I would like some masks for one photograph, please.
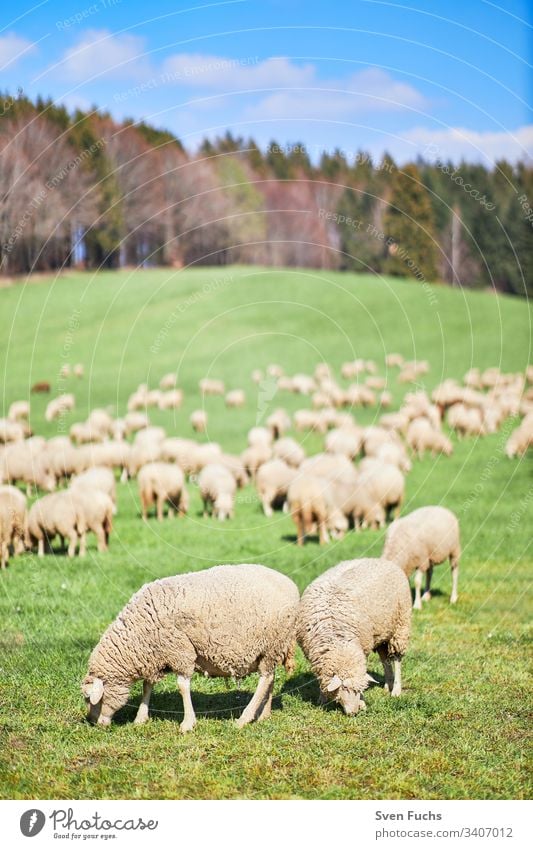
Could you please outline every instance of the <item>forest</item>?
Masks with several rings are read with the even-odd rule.
[[[467,162],[455,163],[441,159],[434,147],[413,162],[398,164],[387,154],[378,162],[354,143],[352,152],[337,149],[310,151],[301,142],[285,143],[273,140],[262,150],[253,139],[227,134],[204,142],[192,153],[172,133],[135,120],[116,121],[109,113],[96,109],[70,113],[65,107],[39,97],[34,103],[21,92],[16,97],[5,92],[0,117],[0,276],[12,277],[42,270],[246,264],[342,270],[409,277],[419,282],[440,282],[460,287],[485,288],[522,296],[533,293],[533,168],[531,163],[498,161],[491,168]]]

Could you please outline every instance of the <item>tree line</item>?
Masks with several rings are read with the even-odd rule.
[[[19,91],[17,98],[6,93],[0,113],[0,274],[9,275],[71,267],[90,268],[208,265],[239,263],[348,270],[410,277],[419,281],[438,281],[471,288],[494,287],[500,291],[521,295],[533,293],[533,170],[530,164],[499,161],[492,168],[464,162],[459,165],[433,157],[399,165],[386,153],[378,163],[362,150],[352,156],[343,150],[324,151],[314,161],[303,143],[282,145],[274,140],[263,150],[253,140],[227,134],[204,142],[195,153],[188,152],[173,134],[133,120],[115,121],[110,114],[97,110],[68,112],[65,107],[39,98],[33,103]]]

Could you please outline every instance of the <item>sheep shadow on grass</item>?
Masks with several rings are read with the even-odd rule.
[[[207,693],[194,690],[194,681],[191,690],[192,701],[197,719],[237,720],[253,696],[253,689],[247,690],[230,689],[226,692]],[[183,720],[183,709],[181,697],[177,687],[175,691],[153,692],[150,704],[150,716],[152,720],[169,720],[179,723]],[[115,715],[112,721],[118,725],[125,725],[133,722],[141,699],[140,693],[136,695],[129,700],[128,704]],[[272,706],[272,714],[283,709],[281,695],[273,697]]]

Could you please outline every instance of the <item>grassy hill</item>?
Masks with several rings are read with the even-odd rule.
[[[191,736],[180,737],[181,701],[170,676],[156,689],[152,702],[153,721],[140,729],[130,724],[140,697],[140,686],[108,732],[86,726],[79,688],[90,652],[101,633],[132,593],[145,581],[222,562],[261,562],[289,574],[302,589],[323,570],[346,558],[379,555],[384,532],[365,531],[323,548],[312,542],[297,550],[291,518],[281,514],[265,519],[251,487],[239,492],[235,520],[222,524],[201,518],[198,491],[191,485],[191,510],[185,521],[142,523],[135,481],[119,485],[119,509],[109,554],[97,554],[92,538],[86,559],[71,561],[59,554],[40,560],[29,553],[14,560],[0,579],[2,712],[0,718],[0,793],[1,797],[96,798],[304,797],[309,798],[520,798],[528,795],[524,745],[530,689],[526,663],[528,608],[527,587],[533,561],[531,547],[532,461],[508,461],[502,450],[515,421],[507,421],[501,433],[479,440],[454,441],[454,456],[417,461],[407,480],[407,511],[427,503],[441,503],[458,512],[464,545],[457,606],[449,607],[450,575],[446,565],[436,568],[434,599],[416,618],[404,672],[405,696],[394,703],[377,687],[369,691],[367,713],[353,720],[317,704],[318,689],[301,653],[294,678],[278,675],[272,720],[240,731],[227,720],[242,710],[254,682],[247,679],[240,692],[220,681],[194,677],[193,698],[200,721]],[[260,398],[250,371],[276,361],[289,373],[312,370],[322,359],[338,370],[343,361],[363,356],[383,364],[385,353],[398,350],[407,358],[428,359],[432,369],[421,385],[430,389],[447,376],[460,378],[471,365],[521,371],[531,359],[531,312],[525,301],[414,283],[332,273],[231,268],[178,272],[165,270],[74,275],[0,290],[0,323],[2,416],[13,399],[25,398],[34,381],[49,380],[54,392],[75,391],[77,408],[61,425],[44,423],[45,397],[32,396],[33,430],[49,437],[101,405],[123,414],[128,396],[141,381],[155,387],[163,373],[175,370],[186,397],[182,410],[149,414],[172,435],[192,436],[188,414],[201,405],[197,381],[207,374],[248,392],[244,409],[227,412],[221,398],[206,399],[209,427],[205,439],[217,440],[230,452],[244,449],[247,430],[279,405],[293,411],[310,401],[263,386]],[[58,378],[62,363],[83,362],[86,373],[82,380]],[[382,365],[397,406],[407,389]],[[299,435],[309,454],[321,449],[318,436]],[[354,411],[365,425],[378,418],[379,410]],[[382,675],[377,656],[371,656],[370,672]]]

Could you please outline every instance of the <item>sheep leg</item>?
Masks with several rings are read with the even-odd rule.
[[[120,477],[120,482],[122,483],[126,483],[128,479],[128,474],[127,469],[123,466],[122,471]]]
[[[394,684],[392,689],[391,696],[395,697],[399,697],[401,694],[401,657],[393,657],[394,679]]]
[[[84,531],[80,536],[79,556],[82,557],[86,556],[87,542],[86,536],[86,532]]]
[[[270,503],[268,499],[264,499],[263,502],[263,507],[264,515],[268,517],[270,517],[273,515],[273,511]]]
[[[157,517],[158,521],[163,522],[163,514],[165,499],[164,495],[157,495]]]
[[[143,692],[142,699],[137,712],[134,722],[134,724],[143,724],[149,719],[149,703],[152,691],[152,684],[145,680],[143,683]]]
[[[391,693],[394,683],[394,675],[391,662],[389,657],[387,645],[381,645],[377,647],[377,651],[384,669],[385,682],[384,686],[385,692]]]
[[[431,599],[431,595],[430,588],[433,570],[433,566],[431,564],[426,572],[426,588],[422,598],[423,601],[428,601]]]
[[[74,531],[71,536],[69,540],[68,553],[68,557],[71,558],[75,556],[78,539],[77,533]]]
[[[320,545],[329,543],[329,537],[325,521],[323,520],[318,523],[319,541]]]
[[[141,493],[141,503],[142,519],[147,522],[147,500],[143,493],[142,495]]]
[[[302,514],[299,511],[294,517],[297,528],[297,543],[300,547],[304,545],[305,535],[305,530],[303,518]]]
[[[421,594],[421,590],[423,577],[423,574],[420,568],[418,568],[415,573],[414,584],[415,582],[415,598],[413,607],[417,610],[422,610]]]
[[[452,591],[450,599],[450,603],[453,604],[457,602],[458,598],[458,588],[459,566],[458,558],[454,556],[450,558],[450,564],[452,572]]]
[[[237,726],[240,728],[258,718],[271,698],[274,679],[274,672],[260,674],[259,683],[251,700],[237,721]]]
[[[38,541],[38,557],[43,557],[45,552],[44,551],[44,537],[41,537]]]
[[[272,678],[272,683],[268,692],[267,698],[262,709],[257,718],[258,721],[262,721],[269,718],[271,714],[273,691],[274,678]]]
[[[184,676],[178,675],[177,678],[178,687],[183,701],[184,713],[184,718],[180,726],[180,732],[185,733],[192,730],[196,723],[196,718],[191,698],[190,687],[190,678]]]
[[[103,552],[107,551],[106,534],[103,526],[99,526],[96,532],[97,542],[97,547],[99,552]],[[81,555],[81,543],[80,545],[80,557]]]
[[[1,569],[5,569],[7,566],[9,553],[7,543],[4,541],[2,541],[1,550]]]

